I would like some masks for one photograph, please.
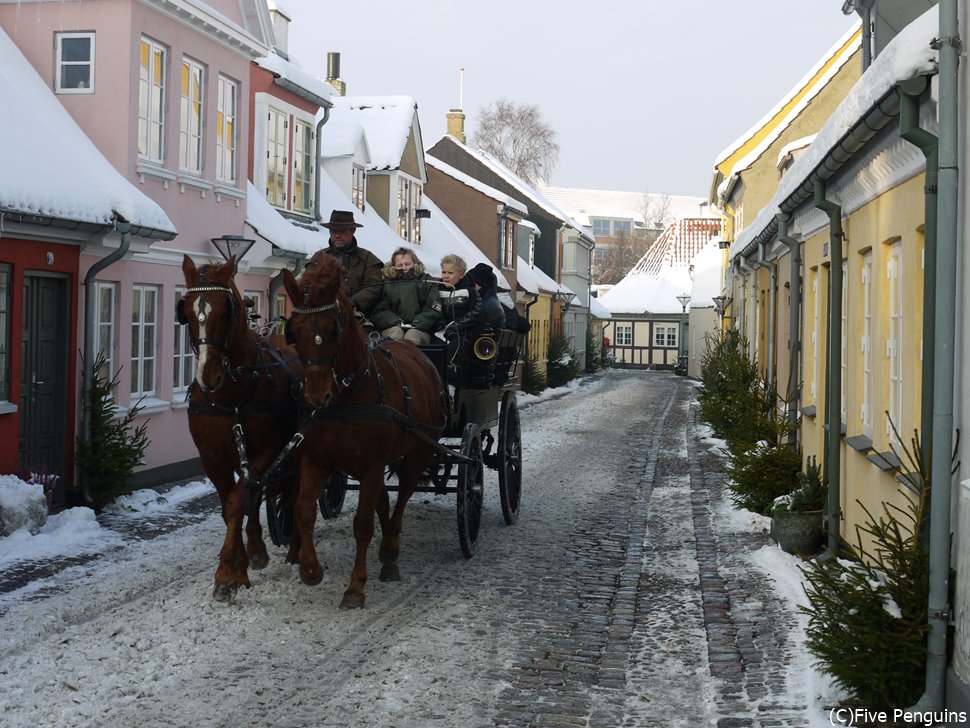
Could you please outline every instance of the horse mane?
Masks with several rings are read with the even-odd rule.
[[[317,251],[305,265],[304,269],[297,282],[304,294],[304,302],[293,302],[297,305],[319,304],[335,300],[349,304],[348,300],[341,290],[343,267],[338,260],[322,251]]]

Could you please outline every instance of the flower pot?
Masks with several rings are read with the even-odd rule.
[[[818,553],[821,549],[824,539],[824,534],[822,518],[823,510],[802,512],[779,512],[774,515],[772,524],[775,537],[780,547],[787,553],[808,556]]]

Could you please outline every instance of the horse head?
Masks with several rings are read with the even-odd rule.
[[[284,286],[293,304],[291,316],[286,325],[286,341],[294,345],[304,366],[305,376],[304,398],[314,407],[327,407],[342,389],[337,370],[339,365],[348,366],[347,356],[341,361],[342,353],[353,337],[347,335],[359,329],[347,298],[341,291],[343,269],[339,261],[328,255],[317,253],[308,262],[298,280],[287,268],[282,270]]]
[[[220,265],[206,264],[198,268],[189,256],[185,254],[182,266],[186,288],[176,307],[177,322],[188,326],[191,344],[197,358],[195,380],[204,392],[212,392],[223,386],[225,374],[232,369],[230,356],[233,346],[245,338],[246,326],[243,301],[233,281],[235,257]]]

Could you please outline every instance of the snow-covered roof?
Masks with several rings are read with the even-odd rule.
[[[666,215],[668,219],[697,216],[700,204],[707,201],[702,197],[626,191],[598,190],[579,188],[548,186],[543,185],[538,188],[547,198],[584,225],[590,226],[590,217],[630,219],[638,224],[651,226],[657,221],[653,220],[644,221],[644,210],[649,207],[649,211],[659,213],[666,204]]]
[[[508,206],[524,215],[528,213],[528,208],[521,203],[505,194],[462,172],[429,154],[426,158],[426,164],[462,183],[471,188],[476,190],[497,201]]]
[[[737,163],[727,176],[731,173],[745,168],[764,151],[818,93],[820,93],[831,78],[847,61],[849,57],[861,47],[861,36],[852,43],[848,42],[854,35],[860,32],[861,20],[857,18],[846,32],[817,62],[782,99],[757,122],[736,140],[718,154],[715,160],[715,166],[720,164],[733,154],[761,130],[801,93],[805,93],[769,134],[765,141],[760,142],[745,158]],[[811,82],[834,58],[834,62],[816,82]],[[748,159],[754,154],[754,159]]]
[[[517,269],[517,281],[520,287],[527,292],[535,294],[541,293],[552,294],[560,293],[575,296],[574,292],[567,286],[557,282],[537,267],[529,265],[526,261],[519,257]]]
[[[522,194],[539,208],[568,226],[573,227],[593,243],[594,239],[589,231],[585,230],[584,226],[570,215],[559,208],[527,181],[520,177],[494,156],[484,150],[473,150],[455,137],[446,133],[442,138],[446,138],[472,157],[477,159],[490,170]]]
[[[414,246],[422,260],[428,273],[434,276],[440,276],[440,261],[446,254],[456,254],[462,257],[470,268],[479,263],[485,263],[492,266],[498,280],[498,287],[508,290],[511,286],[502,273],[487,257],[429,198],[425,197],[423,203],[431,213],[431,217],[422,220],[422,240],[420,246]]]
[[[787,144],[779,151],[776,163],[776,167],[781,167],[786,158],[794,155],[795,152],[805,149],[813,143],[816,136],[816,133],[808,136],[793,140]]]
[[[938,6],[934,6],[902,30],[880,53],[832,114],[817,135],[814,141],[781,179],[773,199],[760,211],[754,221],[742,229],[730,247],[730,258],[734,258],[763,231],[779,211],[779,206],[800,187],[859,120],[865,116],[899,81],[935,71],[938,54],[931,44],[938,34]]]
[[[367,169],[380,170],[398,169],[409,137],[416,121],[417,105],[413,98],[408,96],[353,96],[353,97],[332,97],[333,108],[330,115],[335,119],[351,119],[361,124],[366,134],[371,156],[371,162]],[[421,138],[416,140],[420,149]]]
[[[690,265],[695,256],[715,239],[719,231],[718,221],[713,218],[686,218],[671,224],[628,274],[610,290],[600,297],[601,303],[612,313],[629,313],[633,314],[652,313],[682,313],[682,306],[676,297],[685,293],[691,294],[693,286]]]
[[[279,248],[283,250],[311,255],[318,250],[328,245],[329,236],[327,230],[317,227],[313,230],[294,224],[288,219],[283,217],[259,192],[251,182],[247,182],[247,209],[246,224],[255,234]]]
[[[722,294],[722,281],[723,251],[719,248],[720,236],[715,236],[695,255],[691,262],[693,269],[693,285],[690,291],[691,297],[688,308],[710,308],[714,306],[713,297]]]
[[[528,220],[523,220],[519,222],[519,226],[527,228],[531,231],[536,234],[541,234],[539,229],[537,225]]]
[[[688,266],[692,258],[707,244],[709,240],[720,233],[720,219],[712,217],[681,218],[670,224],[631,270],[631,274],[657,275],[662,267],[667,265]]]
[[[366,136],[363,126],[352,119],[347,118],[331,119],[321,128],[321,157],[326,158],[352,156],[363,142],[365,153],[364,164],[370,162],[370,154]],[[323,112],[321,111],[317,118],[320,119]]]
[[[589,310],[592,317],[601,320],[608,320],[612,318],[612,315],[609,311],[597,298],[590,298]]]
[[[176,228],[162,208],[113,167],[65,109],[4,30],[0,28],[0,135],[0,158],[3,168],[0,178],[0,210],[11,212],[103,225],[110,224],[119,216],[133,225],[170,234],[176,233]]]
[[[330,102],[331,98],[336,96],[336,91],[330,84],[314,76],[300,67],[295,63],[280,56],[274,51],[270,51],[267,56],[254,60],[257,65],[271,72],[279,79],[290,85],[297,87],[296,92],[300,89],[310,93],[317,101]]]

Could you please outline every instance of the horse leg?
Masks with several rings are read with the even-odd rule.
[[[249,487],[247,495],[248,501],[248,511],[246,525],[246,551],[248,555],[248,567],[258,570],[265,568],[268,564],[269,559],[266,545],[262,537],[262,527],[260,521],[260,511],[263,494],[263,487]]]
[[[423,461],[412,454],[406,457],[398,474],[399,486],[398,495],[393,513],[386,528],[382,527],[382,538],[378,555],[382,565],[380,576],[380,581],[399,581],[401,577],[398,562],[404,510],[415,490],[425,467]]]
[[[363,608],[365,600],[364,587],[367,580],[367,570],[366,561],[368,548],[374,532],[374,516],[379,504],[386,496],[386,489],[384,481],[383,467],[377,470],[369,472],[361,477],[358,507],[354,518],[353,527],[356,545],[355,560],[350,582],[346,589],[340,605],[341,609]]]
[[[308,458],[301,458],[299,468],[299,490],[294,502],[294,533],[298,535],[298,549],[301,581],[305,584],[311,586],[319,584],[323,576],[323,570],[317,557],[312,537],[319,497],[330,473],[319,467]]]
[[[209,477],[215,484],[221,500],[223,518],[227,528],[224,542],[219,554],[219,565],[216,572],[213,596],[217,601],[228,602],[235,596],[240,586],[251,587],[247,572],[247,559],[242,534],[243,508],[242,499],[242,489],[236,484],[233,471],[227,471]]]

